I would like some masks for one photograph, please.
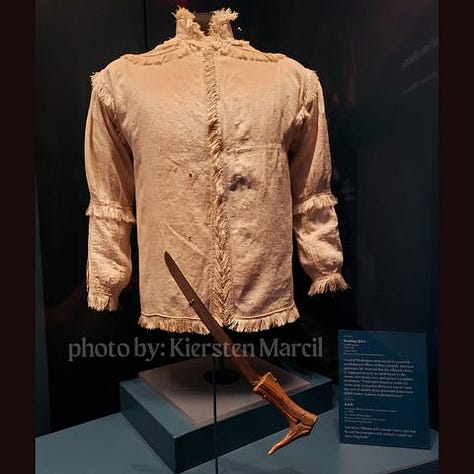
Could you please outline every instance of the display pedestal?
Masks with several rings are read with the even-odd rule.
[[[121,383],[121,405],[122,413],[173,472],[178,473],[212,459],[214,454],[212,415],[212,386],[205,381],[203,376],[212,366],[212,359],[192,359],[141,373],[139,378]],[[275,407],[251,392],[250,386],[241,378],[235,384],[218,386],[217,397],[218,421],[218,451],[221,455],[251,443],[287,427],[287,421]],[[306,409],[319,414],[332,408],[332,389],[330,379],[314,373],[302,375],[288,371],[258,359],[255,365],[263,373],[271,370],[292,399]]]
[[[206,380],[206,376],[212,369],[212,358],[196,358],[145,371],[139,373],[139,379],[143,381],[158,395],[164,398],[175,407],[197,427],[208,425],[213,422],[213,396],[212,385]],[[217,385],[217,417],[221,421],[231,416],[246,412],[266,404],[261,397],[253,393],[249,384],[244,377],[240,377],[231,384]],[[288,395],[310,388],[310,382],[302,377],[260,359],[252,359],[252,364],[259,373],[271,372],[277,378]],[[228,368],[234,368],[230,360],[225,362]]]

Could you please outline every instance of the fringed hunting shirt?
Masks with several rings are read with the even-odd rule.
[[[140,326],[178,332],[208,333],[177,287],[164,262],[164,251],[170,253],[220,325],[239,331],[257,331],[294,322],[299,316],[293,294],[292,259],[294,232],[300,263],[311,279],[310,295],[347,288],[341,273],[343,257],[335,209],[336,199],[331,191],[331,161],[322,87],[316,73],[284,54],[263,52],[251,46],[248,41],[235,39],[230,24],[238,14],[226,8],[212,12],[208,31],[204,32],[190,11],[180,6],[175,12],[176,34],[146,53],[123,55],[92,76],[92,88],[85,132],[85,166],[90,193],[87,280],[89,307],[98,310],[117,310],[120,293],[130,280],[132,270],[130,236],[132,225],[136,224],[139,256]]]

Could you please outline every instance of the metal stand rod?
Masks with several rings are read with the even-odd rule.
[[[213,426],[214,448],[215,470],[215,474],[218,474],[219,470],[218,463],[218,450],[217,427],[217,394],[216,371],[216,363],[217,365],[216,357],[212,357],[213,363],[213,372],[212,370],[213,378],[212,376],[213,382],[213,415],[214,421]]]
[[[210,370],[204,374],[204,379],[209,383],[213,383],[214,378],[217,385],[226,385],[234,383],[239,380],[240,376],[239,372],[233,369],[226,368],[225,363],[225,357],[226,356],[222,355],[218,357],[212,355],[214,363],[214,369],[215,373]]]

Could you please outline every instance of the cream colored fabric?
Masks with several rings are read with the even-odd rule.
[[[89,307],[98,310],[117,310],[119,295],[131,277],[130,230],[136,221],[138,235],[141,312],[139,325],[170,331],[208,333],[186,301],[163,263],[165,250],[171,254],[219,323],[238,331],[257,331],[295,321],[299,316],[293,297],[292,262],[292,232],[295,232],[300,261],[313,282],[309,291],[310,295],[347,288],[340,271],[343,259],[335,209],[336,200],[330,190],[331,162],[322,89],[316,73],[283,54],[265,53],[252,47],[248,41],[234,39],[230,22],[238,15],[227,8],[213,12],[208,34],[202,31],[191,12],[181,6],[175,13],[177,34],[147,53],[123,55],[92,76],[92,90],[85,134],[85,163],[91,198],[87,213],[90,217],[87,275]]]

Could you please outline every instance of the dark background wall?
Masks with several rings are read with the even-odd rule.
[[[229,6],[241,14],[234,24],[235,36],[247,39],[258,49],[282,52],[317,70],[325,91],[334,169],[333,191],[339,198],[338,212],[345,255],[344,275],[353,289],[337,296],[306,297],[309,281],[295,259],[295,298],[303,316],[297,323],[262,335],[267,338],[278,337],[292,341],[323,334],[325,354],[323,360],[299,361],[335,378],[337,374],[337,328],[358,328],[425,332],[428,336],[432,424],[437,427],[437,2],[430,0],[400,0],[392,3],[372,0],[302,1],[180,1],[181,5],[198,12]],[[147,331],[136,327],[139,309],[136,272],[121,298],[122,309],[118,313],[100,314],[86,308],[85,267],[87,248],[87,218],[83,215],[89,201],[83,165],[83,133],[90,92],[89,75],[125,52],[143,52],[173,35],[175,2],[164,0],[37,0],[37,98],[38,148],[37,171],[39,217],[52,424],[54,430],[118,411],[118,381],[137,376],[137,371],[170,362],[166,357],[150,364],[135,359],[87,358],[70,363],[67,359],[68,344],[85,339],[89,342],[132,342],[136,336],[143,342],[165,340],[169,335],[159,331]],[[232,335],[239,340],[250,340],[253,336]],[[208,340],[197,335],[196,341]]]
[[[88,201],[88,197],[83,160],[83,136],[90,91],[89,75],[105,66],[109,61],[126,51],[137,51],[146,49],[144,2],[135,0],[37,0],[37,181],[44,288],[45,314],[47,333],[52,430],[58,429],[100,416],[108,412],[117,411],[118,403],[117,385],[120,377],[127,377],[127,368],[110,359],[85,359],[75,363],[68,363],[68,344],[86,337],[89,342],[106,342],[118,339],[120,315],[97,314],[87,310],[85,295],[85,265],[87,253],[87,219],[84,214]]]

